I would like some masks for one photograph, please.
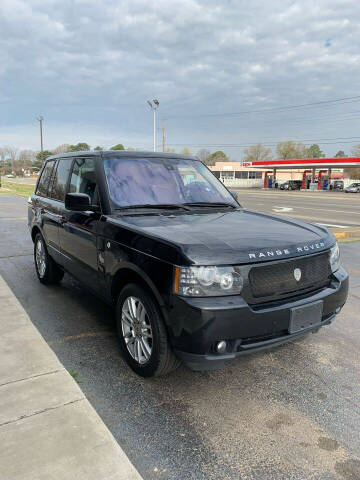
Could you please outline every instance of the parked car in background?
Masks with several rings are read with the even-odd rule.
[[[40,282],[47,285],[61,281],[66,270],[104,300],[115,307],[120,347],[125,360],[134,371],[144,377],[164,374],[176,368],[181,361],[194,370],[218,369],[227,361],[241,355],[291,341],[331,323],[344,305],[348,292],[348,275],[340,264],[339,249],[333,234],[326,227],[244,209],[224,186],[199,159],[184,155],[121,151],[102,151],[98,152],[76,152],[50,157],[46,160],[34,194],[28,200],[28,223],[34,245],[35,269]]]
[[[335,180],[331,182],[330,186],[330,190],[343,190],[344,188],[344,184],[343,180]]]
[[[4,176],[6,176],[6,178],[15,178],[17,177],[13,174],[8,174]]]
[[[355,182],[346,187],[344,191],[347,193],[359,193],[360,191],[360,184],[359,182]]]
[[[280,189],[283,190],[300,190],[301,188],[302,181],[300,180],[289,180],[280,185]]]

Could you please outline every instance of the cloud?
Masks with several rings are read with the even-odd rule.
[[[238,139],[238,132],[246,128],[248,119],[232,119],[231,127],[226,119],[222,121],[185,119],[190,114],[239,111],[246,107],[255,109],[357,95],[360,70],[358,44],[360,29],[360,3],[348,0],[275,0],[271,2],[235,0],[220,2],[213,0],[72,0],[2,0],[0,8],[0,101],[7,111],[0,122],[16,132],[16,138],[21,138],[21,131],[40,113],[44,115],[48,124],[69,133],[68,125],[82,125],[81,136],[88,130],[91,143],[98,143],[96,132],[105,139],[112,133],[125,143],[143,138],[143,144],[151,144],[151,112],[147,110],[146,99],[159,97],[160,103],[159,114],[168,118],[169,138],[178,142],[207,142],[216,137],[220,143],[228,139]],[[290,128],[289,117],[270,121],[261,115],[252,124],[252,129],[243,140],[306,134],[305,128],[301,131]],[[31,134],[23,132],[32,147]],[[308,130],[321,131],[317,123]]]

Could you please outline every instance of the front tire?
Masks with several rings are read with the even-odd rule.
[[[46,245],[42,236],[39,232],[35,237],[34,246],[34,255],[35,267],[37,275],[39,280],[42,284],[47,285],[59,283],[63,279],[64,273],[53,260],[48,253]]]
[[[120,342],[120,346],[124,359],[134,372],[143,377],[162,376],[174,370],[180,365],[180,361],[176,358],[171,349],[168,339],[167,334],[158,305],[151,295],[141,287],[135,284],[129,284],[123,288],[118,298],[116,311],[117,319],[117,328]]]

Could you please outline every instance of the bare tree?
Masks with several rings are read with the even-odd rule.
[[[306,158],[307,154],[307,149],[305,145],[300,142],[297,143],[293,141],[286,141],[284,142],[278,142],[276,149],[278,157],[281,159],[297,159]]]
[[[356,145],[351,149],[351,155],[354,157],[360,157],[360,144]]]
[[[206,164],[211,154],[212,153],[208,150],[206,149],[202,149],[197,152],[196,156],[199,157],[202,162]]]
[[[351,179],[359,179],[360,177],[360,168],[348,167],[350,168],[344,168],[344,173]],[[360,157],[360,144],[356,145],[351,149],[351,156],[356,157]]]
[[[260,143],[258,143],[258,144],[250,146],[251,147],[245,149],[244,152],[244,160],[248,162],[261,161],[271,160],[273,157],[271,148],[267,148],[265,147]]]
[[[188,147],[183,148],[180,152],[182,154],[191,156],[192,154]]]
[[[66,153],[68,150],[70,146],[70,144],[63,143],[65,144],[62,144],[53,149],[52,152],[54,155],[57,154]]]
[[[18,150],[16,147],[10,146],[6,146],[4,147],[6,150],[6,155],[9,162],[11,162],[11,164],[16,161],[18,154]]]
[[[7,156],[7,151],[6,147],[0,147],[0,163],[3,165],[6,160]]]
[[[5,164],[7,153],[6,148],[2,147],[0,147],[0,188],[1,186],[1,175],[6,173],[5,170]]]
[[[36,154],[34,151],[30,150],[22,150],[18,153],[16,161],[14,163],[14,170],[17,175],[24,175],[25,171],[26,170],[30,170],[36,158]]]

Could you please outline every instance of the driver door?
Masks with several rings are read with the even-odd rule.
[[[92,212],[77,212],[64,209],[63,220],[60,230],[60,246],[63,259],[63,265],[68,272],[94,290],[98,290],[98,268],[97,235],[99,214]],[[94,157],[79,157],[74,159],[70,175],[68,193],[84,193],[90,196],[91,204],[99,204],[99,201]]]

